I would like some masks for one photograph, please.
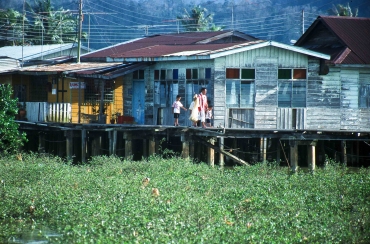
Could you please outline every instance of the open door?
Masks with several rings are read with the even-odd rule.
[[[143,80],[134,80],[133,83],[133,97],[132,106],[133,112],[132,110],[132,115],[135,119],[136,124],[144,124],[144,120],[145,102],[145,85]]]

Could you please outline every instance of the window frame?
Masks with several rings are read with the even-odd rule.
[[[226,103],[226,108],[254,108],[255,106],[256,89],[255,88],[255,68],[226,68],[225,73],[225,81]],[[249,95],[243,94],[243,91],[249,91]],[[245,76],[246,72],[251,74],[248,78],[248,75]],[[236,98],[235,103],[229,103],[235,99]],[[232,94],[234,89],[237,94]],[[246,97],[248,99],[242,99]],[[245,85],[249,84],[249,86]],[[253,75],[252,73],[253,70]],[[244,84],[244,89],[243,87]]]
[[[307,105],[307,68],[279,68],[278,71],[278,79],[277,106],[280,108],[305,108]],[[288,89],[289,91],[283,92]],[[289,97],[289,99],[285,98]]]

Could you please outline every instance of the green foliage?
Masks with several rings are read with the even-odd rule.
[[[33,6],[27,2],[27,6],[29,10],[33,13],[32,18],[32,24],[29,28],[30,30],[27,37],[27,42],[31,43],[35,45],[48,44],[55,44],[77,42],[77,28],[78,24],[76,19],[73,15],[71,11],[61,8],[55,12],[50,0],[35,0]],[[82,37],[86,37],[86,33],[84,33]]]
[[[329,15],[343,16],[352,17],[357,17],[358,13],[358,9],[355,9],[355,13],[353,13],[351,8],[348,2],[347,5],[347,6],[341,4],[333,5],[332,9],[330,9],[327,11]]]
[[[23,145],[26,140],[26,133],[20,133],[18,130],[19,125],[14,121],[15,116],[18,112],[17,103],[17,99],[12,99],[11,97],[13,92],[10,85],[0,85],[0,145],[0,150],[7,152],[15,151],[19,150],[19,147]]]
[[[17,11],[13,10],[14,9],[2,10],[0,8],[0,29],[1,35],[0,42],[0,46],[17,45],[21,45],[23,36],[22,34],[23,32],[23,21],[27,24],[27,20],[22,14]]]
[[[186,31],[192,31],[196,32],[201,31],[219,31],[223,28],[219,26],[215,26],[213,22],[213,14],[207,14],[208,10],[206,8],[202,8],[199,4],[192,9],[190,15],[186,9],[184,10],[185,14],[177,17],[181,22],[181,23]]]
[[[76,166],[66,164],[59,158],[51,158],[40,155],[23,155],[23,161],[18,161],[11,158],[0,158],[0,173],[1,187],[0,196],[2,203],[0,207],[0,243],[19,239],[32,231],[39,237],[54,243],[252,243],[370,243],[370,169],[361,169],[357,172],[351,172],[344,168],[330,163],[326,169],[317,169],[315,174],[298,173],[291,176],[286,168],[281,168],[275,164],[264,163],[249,167],[237,167],[233,169],[223,170],[212,168],[205,164],[195,164],[177,157],[166,159],[156,156],[140,162],[122,160],[116,157],[95,157],[88,164]],[[152,193],[154,188],[159,189],[159,196]],[[55,235],[47,235],[51,230]]]

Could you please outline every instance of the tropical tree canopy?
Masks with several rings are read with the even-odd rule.
[[[20,13],[19,12],[12,9],[7,9],[9,10],[0,10],[0,46],[17,45],[21,45],[23,37],[23,22],[28,23],[27,19]]]
[[[185,13],[181,16],[176,17],[181,21],[182,26],[184,27],[186,31],[218,31],[222,30],[222,27],[216,26],[213,22],[213,14],[207,14],[208,10],[205,8],[203,8],[199,5],[193,8],[190,13],[185,9]]]
[[[353,13],[351,8],[349,4],[348,2],[346,6],[341,4],[334,5],[333,3],[333,8],[328,10],[328,14],[330,15],[343,16],[353,17],[357,17],[358,13],[358,9],[355,9],[355,12]]]
[[[62,8],[56,11],[54,11],[50,0],[35,0],[35,3],[32,7],[31,4],[27,3],[27,7],[32,14],[32,22],[30,27],[30,31],[28,34],[27,39],[30,43],[35,44],[53,44],[68,43],[77,41],[77,27],[78,25],[76,17],[69,10],[65,10]]]

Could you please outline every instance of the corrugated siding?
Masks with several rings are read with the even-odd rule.
[[[288,108],[278,108],[277,111],[277,129],[296,129],[300,130],[305,129],[306,113],[306,109],[304,108],[294,108],[296,109]]]

